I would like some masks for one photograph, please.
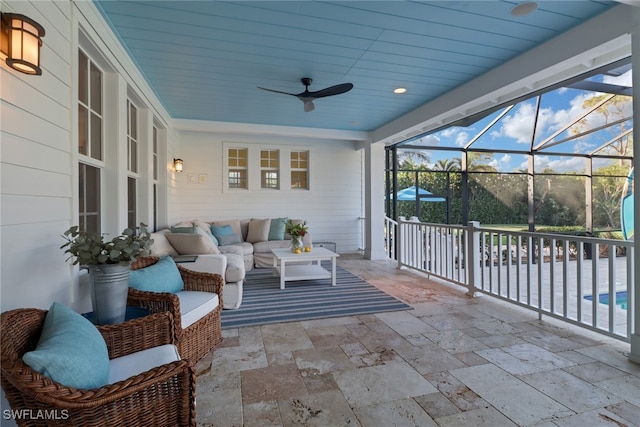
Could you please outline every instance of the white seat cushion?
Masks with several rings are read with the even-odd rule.
[[[243,291],[243,280],[236,282],[226,283],[223,288],[223,309],[238,309],[242,303]]]
[[[162,365],[176,361],[182,360],[175,345],[169,344],[156,347],[109,360],[109,384],[111,384],[126,379]]]
[[[233,253],[225,254],[227,261],[227,265],[225,273],[225,279],[226,283],[235,282],[240,282],[244,280],[246,274],[244,260],[242,255],[235,254]]]
[[[213,293],[197,291],[182,291],[176,293],[180,301],[181,319],[182,329],[186,328],[194,323],[218,307],[219,303],[219,299],[217,294]]]

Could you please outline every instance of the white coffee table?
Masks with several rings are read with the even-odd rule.
[[[320,279],[331,278],[331,286],[336,286],[336,259],[339,255],[327,249],[320,247],[313,247],[310,252],[303,252],[299,254],[294,253],[289,249],[272,249],[273,257],[273,266],[274,276],[280,276],[280,288],[285,289],[285,281]],[[327,270],[320,265],[323,260],[331,260],[331,271]],[[302,265],[298,264],[301,261],[306,263]]]

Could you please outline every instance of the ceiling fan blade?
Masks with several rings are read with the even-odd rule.
[[[318,91],[312,92],[308,91],[308,87],[311,83],[311,78],[300,79],[305,86],[305,91],[297,94],[294,94],[282,91],[262,87],[258,86],[259,89],[271,92],[294,96],[301,100],[304,105],[304,111],[307,112],[313,111],[315,107],[312,100],[319,98],[341,94],[350,91],[353,87],[353,83],[345,83],[332,86]]]
[[[271,89],[260,87],[256,87],[258,88],[266,91],[283,94],[295,96],[299,96],[298,95],[286,92]]]
[[[313,104],[312,100],[305,100],[304,103],[304,111],[306,112],[310,112],[314,110],[315,108],[314,104]]]
[[[314,98],[318,98],[342,94],[349,91],[353,88],[353,83],[343,83],[323,89],[318,91],[305,93],[306,97]],[[299,96],[303,94],[299,94]]]

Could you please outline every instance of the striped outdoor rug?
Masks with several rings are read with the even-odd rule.
[[[284,290],[279,289],[279,277],[274,277],[270,268],[254,269],[247,273],[244,284],[242,305],[239,309],[222,311],[221,321],[223,329],[315,319],[411,309],[411,307],[338,266],[336,272],[337,284],[332,288],[330,279],[325,279],[287,282]]]

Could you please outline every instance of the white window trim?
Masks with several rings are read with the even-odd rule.
[[[92,110],[90,105],[92,100],[89,98],[89,105],[80,102],[79,96],[78,85],[74,85],[74,129],[74,144],[72,152],[74,153],[75,160],[74,175],[74,215],[76,224],[80,224],[80,198],[79,187],[80,181],[79,168],[81,164],[94,167],[99,171],[100,180],[99,197],[98,228],[100,232],[104,232],[106,211],[105,202],[105,184],[107,172],[105,142],[105,131],[106,113],[105,109],[106,75],[106,71],[91,52],[93,49],[80,43],[75,51],[74,70],[76,74],[76,81],[79,81],[78,71],[80,51],[87,58],[88,62],[97,68],[101,73],[101,112],[100,116],[101,122],[101,160],[90,156],[91,136],[90,126]],[[78,130],[80,121],[77,109],[81,103],[88,111],[88,149],[89,155],[85,154],[79,152],[79,140],[80,136]],[[89,67],[88,71],[87,91],[91,87]]]
[[[270,190],[276,191],[281,189],[282,176],[281,175],[281,165],[282,163],[281,152],[279,149],[267,148],[261,148],[259,152],[260,156],[260,185],[261,189]],[[277,155],[277,167],[267,166],[269,167],[262,167],[262,155],[264,151],[270,153],[275,152]],[[262,177],[265,172],[276,172],[277,176],[277,187],[263,187],[262,182]],[[268,160],[270,163],[271,157],[269,156]]]
[[[244,193],[251,189],[251,179],[253,174],[251,172],[252,167],[250,144],[238,143],[222,143],[223,151],[222,155],[223,161],[223,175],[222,179],[223,183],[223,192],[237,193],[239,192]],[[247,188],[238,188],[229,186],[229,174],[230,170],[229,163],[229,149],[247,149]]]
[[[313,147],[308,145],[299,145],[293,144],[289,145],[279,144],[238,142],[222,141],[222,189],[223,193],[269,192],[298,193],[305,191],[312,192],[315,164],[315,159]],[[232,148],[246,148],[248,151],[248,163],[247,167],[248,175],[248,187],[245,189],[233,188],[229,188],[228,172],[229,173],[228,159],[229,161],[228,152]],[[280,180],[278,189],[272,188],[262,188],[261,183],[261,172],[260,153],[264,150],[277,150],[279,153],[279,176]],[[290,157],[292,151],[305,151],[309,153],[308,166],[308,189],[291,189],[291,172]]]
[[[312,155],[310,150],[295,149],[297,150],[290,150],[288,159],[289,173],[289,190],[299,192],[302,191],[309,191],[311,186],[311,165]],[[307,184],[306,188],[293,188],[291,184],[291,176],[292,172],[297,171],[303,171],[303,170],[307,172]],[[291,168],[291,153],[295,152],[307,152],[307,169],[295,168]]]
[[[142,143],[141,138],[142,133],[140,115],[141,108],[131,98],[127,98],[126,106],[127,112],[126,148],[127,156],[127,163],[126,167],[127,171],[127,176],[136,178],[140,178],[141,162],[140,157]],[[131,131],[130,122],[130,109],[135,108],[135,118],[136,122],[135,126],[136,130],[136,138],[131,137],[130,129]],[[135,167],[136,171],[132,170],[133,161],[132,161],[130,141],[135,141]]]

